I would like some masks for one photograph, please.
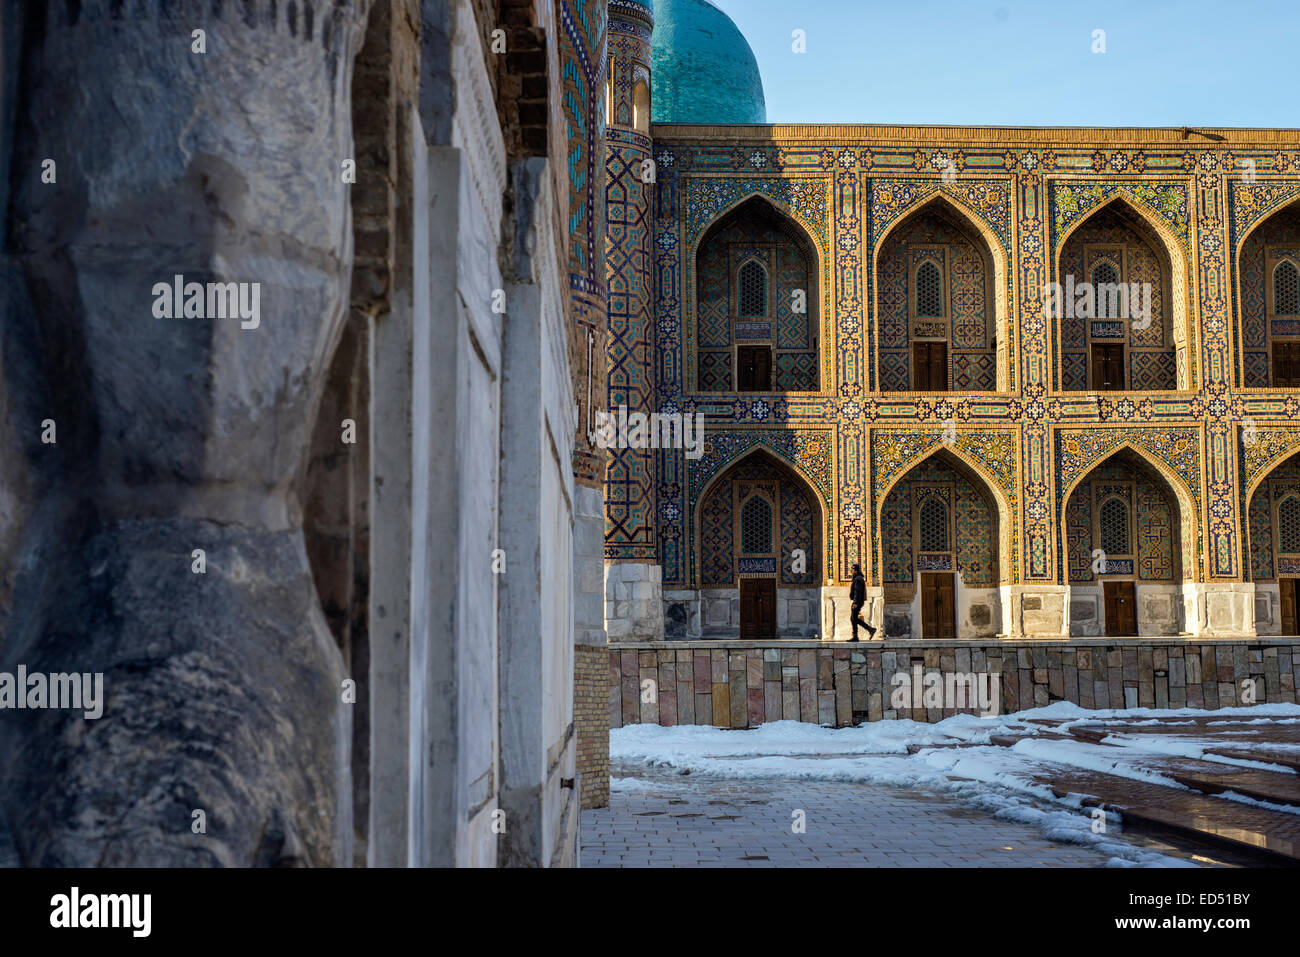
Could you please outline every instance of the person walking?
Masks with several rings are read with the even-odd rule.
[[[851,620],[853,636],[850,640],[854,642],[859,641],[858,634],[859,626],[865,627],[870,638],[874,638],[877,629],[860,618],[860,612],[865,602],[865,580],[859,564],[855,563],[852,567],[853,575],[850,590],[851,612]]]

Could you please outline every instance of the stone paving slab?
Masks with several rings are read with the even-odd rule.
[[[1057,796],[1081,795],[1131,821],[1143,821],[1196,838],[1232,847],[1247,853],[1265,852],[1271,856],[1300,862],[1300,815],[1271,810],[1194,791],[1186,791],[1117,775],[1060,765],[1045,768],[1031,776],[1033,780],[1050,788]]]
[[[1060,795],[1079,794],[1117,813],[1134,825],[1143,824],[1269,859],[1300,862],[1300,815],[1219,797],[1229,790],[1249,798],[1286,806],[1300,805],[1300,776],[1290,771],[1252,768],[1170,754],[1131,751],[1116,743],[1115,739],[1161,735],[1181,735],[1205,740],[1221,738],[1230,745],[1205,749],[1204,753],[1293,767],[1298,753],[1282,749],[1300,742],[1300,726],[1292,724],[1255,724],[1249,720],[1200,715],[1192,717],[1179,716],[1158,724],[1136,726],[1105,719],[1067,729],[1074,741],[1095,747],[1109,761],[1121,756],[1126,767],[1156,772],[1189,790],[1073,766],[1067,762],[1045,764],[1032,778]],[[1012,748],[1019,736],[992,736],[992,743]]]
[[[639,772],[650,790],[612,790],[610,807],[582,812],[582,865],[594,867],[798,866],[875,867],[1105,867],[1109,856],[1089,847],[1048,840],[1033,826],[997,819],[968,807],[955,798],[917,790],[835,782],[805,782],[782,780],[722,780],[684,777],[661,772]],[[1138,837],[1133,841],[1171,856],[1191,859],[1189,854]],[[805,811],[806,833],[792,832],[794,810]]]

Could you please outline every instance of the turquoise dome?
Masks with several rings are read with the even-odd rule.
[[[705,0],[654,0],[654,28],[652,36],[652,121],[660,123],[739,124],[766,123],[766,107],[761,78],[753,52],[738,28],[726,14]]]

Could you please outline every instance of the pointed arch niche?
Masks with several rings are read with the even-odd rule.
[[[875,561],[883,587],[886,637],[972,638],[996,636],[1002,623],[1000,588],[1010,566],[1009,508],[1004,498],[970,461],[942,446],[921,459],[899,477],[882,496],[877,521],[879,550]]]
[[[1236,310],[1234,359],[1237,365],[1237,381],[1242,388],[1300,388],[1300,311],[1297,307],[1296,283],[1300,276],[1300,198],[1269,214],[1247,232],[1238,246],[1236,262]]]
[[[1007,391],[1010,382],[1006,260],[999,241],[979,218],[947,196],[938,193],[896,221],[885,232],[876,248],[874,293],[875,299],[875,380],[881,392],[948,391],[969,392]]]
[[[755,448],[719,472],[701,494],[696,515],[695,539],[698,544],[697,583],[705,603],[702,637],[734,636],[740,632],[743,591],[746,581],[770,582],[778,603],[776,624],[779,637],[817,637],[820,629],[820,595],[826,561],[822,553],[825,517],[819,496],[807,480],[784,460],[762,448]]]
[[[1182,626],[1184,569],[1195,578],[1195,509],[1188,490],[1129,446],[1112,453],[1083,474],[1066,491],[1061,530],[1070,595],[1070,635],[1119,637],[1178,634]]]
[[[702,392],[814,392],[819,390],[819,313],[821,296],[817,250],[805,229],[763,197],[751,196],[720,217],[703,235],[694,253],[695,324],[690,346],[695,350],[696,390]]]
[[[1141,207],[1118,195],[1089,213],[1061,238],[1054,266],[1059,295],[1044,301],[1054,344],[1054,385],[1057,391],[1185,391],[1193,388],[1196,357],[1190,321],[1186,259],[1179,242],[1167,225]],[[1141,299],[1129,301],[1135,283]]]
[[[1259,635],[1300,635],[1300,493],[1300,452],[1283,459],[1259,478],[1247,493],[1246,520],[1250,580],[1255,583],[1256,629]]]

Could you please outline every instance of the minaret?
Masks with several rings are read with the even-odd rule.
[[[606,135],[606,256],[608,281],[607,410],[612,415],[654,412],[652,229],[652,201],[655,179],[650,124],[652,7],[649,0],[609,0]],[[664,637],[661,574],[655,537],[656,449],[611,448],[606,473],[606,625],[610,639],[656,639]]]

